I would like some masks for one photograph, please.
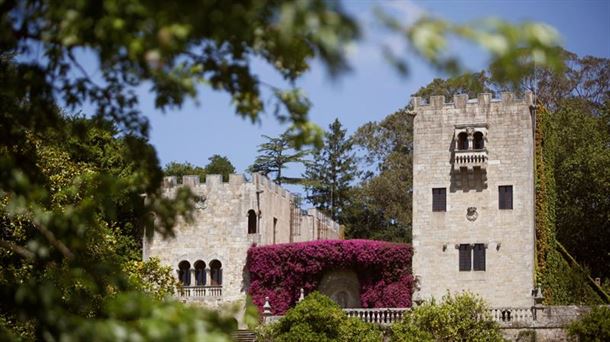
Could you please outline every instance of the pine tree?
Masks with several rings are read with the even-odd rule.
[[[337,118],[329,127],[329,131],[325,133],[324,143],[323,147],[313,151],[313,160],[306,165],[306,170],[304,176],[307,195],[307,199],[317,208],[329,214],[335,221],[342,222],[342,214],[349,203],[349,193],[351,189],[351,182],[357,177],[357,167],[355,158],[352,148],[353,143],[350,138],[346,136],[346,130],[342,126],[339,120]]]
[[[301,182],[301,178],[287,177],[281,172],[287,168],[287,164],[294,163],[304,163],[305,157],[310,151],[304,150],[297,151],[292,144],[287,133],[284,133],[278,137],[271,137],[263,135],[268,141],[260,145],[258,150],[259,154],[256,159],[253,165],[249,167],[249,172],[258,172],[266,176],[273,174],[276,176],[272,179],[278,184],[287,183],[292,184]]]

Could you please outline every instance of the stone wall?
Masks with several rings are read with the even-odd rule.
[[[156,232],[150,241],[144,238],[143,258],[156,257],[164,264],[173,267],[178,278],[178,264],[182,261],[188,261],[193,269],[195,262],[200,260],[205,262],[207,270],[207,285],[211,284],[209,265],[212,260],[219,260],[222,265],[222,291],[190,291],[182,298],[187,301],[200,302],[210,306],[216,306],[225,303],[243,300],[247,289],[247,275],[244,269],[247,251],[253,243],[263,245],[320,239],[337,239],[339,235],[339,225],[315,210],[307,212],[295,207],[295,196],[285,189],[263,176],[255,173],[249,182],[241,175],[230,175],[228,182],[222,182],[222,175],[207,175],[204,183],[200,183],[198,176],[183,176],[182,184],[178,184],[176,177],[165,177],[163,187],[164,195],[170,198],[174,197],[179,187],[188,186],[198,199],[195,204],[194,219],[192,223],[179,222],[174,229],[176,236],[165,239]],[[257,215],[257,234],[248,234],[248,213],[252,209]],[[195,285],[194,274],[191,278],[191,285]]]
[[[431,297],[440,298],[449,291],[453,293],[465,290],[478,293],[493,306],[532,306],[531,290],[534,286],[534,256],[533,119],[529,111],[533,101],[531,93],[526,94],[525,99],[517,100],[511,93],[503,93],[501,99],[491,99],[491,94],[482,94],[476,99],[468,99],[467,95],[456,95],[452,103],[445,103],[444,96],[432,96],[428,105],[419,98],[413,98],[414,119],[413,200],[413,273],[419,281],[420,292],[418,296],[423,299]],[[485,245],[486,271],[458,271],[458,245],[481,243]],[[480,129],[485,135],[485,149],[470,154],[463,164],[456,165],[456,139],[458,132]],[[500,185],[513,185],[513,210],[499,210],[499,189]],[[432,188],[446,188],[446,211],[432,212]]]

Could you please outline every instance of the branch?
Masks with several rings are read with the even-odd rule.
[[[40,231],[51,244],[55,247],[68,259],[73,259],[74,255],[62,242],[55,238],[54,234],[50,231],[44,227],[38,224],[34,223],[32,223],[35,228]]]
[[[14,243],[9,241],[1,240],[0,241],[0,247],[11,251],[27,259],[34,259],[35,255],[30,251],[25,248]]]

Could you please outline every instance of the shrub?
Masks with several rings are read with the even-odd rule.
[[[593,308],[589,313],[585,315],[580,319],[571,323],[568,327],[568,334],[573,337],[577,337],[579,341],[610,341],[610,307],[604,306],[599,306]]]
[[[484,300],[469,293],[464,293],[454,296],[449,294],[444,297],[442,303],[438,304],[432,301],[417,307],[405,316],[401,322],[395,324],[391,326],[393,341],[503,341],[498,325],[491,319]]]
[[[411,273],[411,263],[412,249],[410,245],[368,240],[327,240],[310,242],[275,245],[249,248],[246,267],[250,275],[249,291],[254,303],[261,309],[266,297],[269,298],[274,314],[282,314],[297,301],[302,287],[307,293],[316,290],[324,272],[335,269],[353,269],[358,275],[361,288],[360,301],[363,307],[409,307],[411,303],[411,292],[413,281]]]
[[[316,342],[321,341],[357,341],[382,341],[381,331],[375,326],[368,324],[356,319],[348,318],[342,309],[329,298],[317,292],[313,292],[294,308],[287,311],[285,316],[276,323],[270,325],[259,331],[258,340],[279,342],[288,341]]]
[[[383,341],[381,329],[377,325],[366,323],[359,319],[358,318],[350,317],[340,326],[340,341],[351,342],[349,341],[370,342],[376,342]]]

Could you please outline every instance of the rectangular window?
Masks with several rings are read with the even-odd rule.
[[[472,253],[471,252],[471,245],[469,244],[460,244],[459,247],[459,271],[470,271],[471,269],[471,257]]]
[[[499,209],[513,209],[513,190],[512,185],[509,185],[505,186],[499,186],[498,190],[499,192]]]
[[[485,251],[486,253],[485,245],[483,244],[476,244],[474,245],[473,256],[473,270],[476,271],[485,271],[486,258]]]
[[[432,209],[433,211],[438,212],[446,211],[446,188],[433,188],[432,191],[433,198]]]

